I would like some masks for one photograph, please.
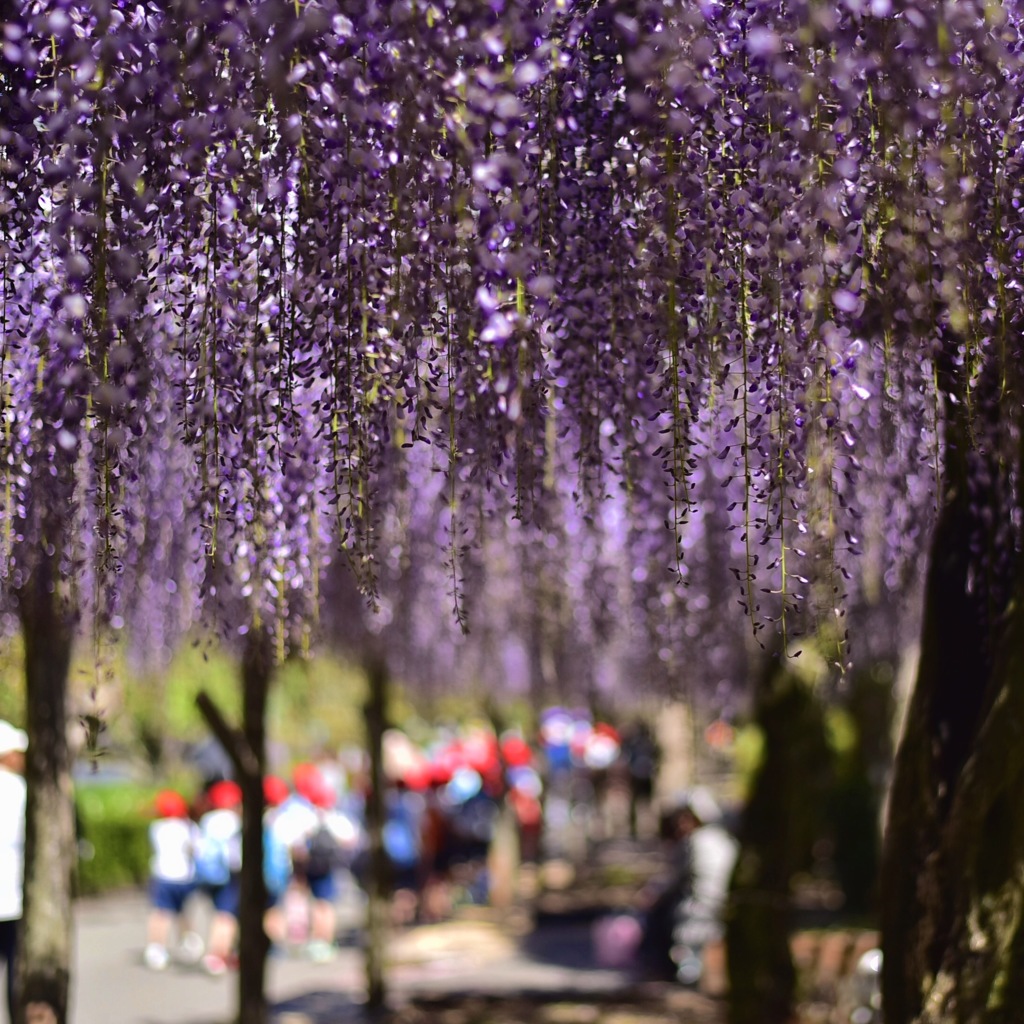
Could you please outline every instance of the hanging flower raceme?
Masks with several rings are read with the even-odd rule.
[[[447,0],[370,5],[344,0],[122,4],[36,1],[5,25],[0,76],[3,476],[5,573],[17,589],[45,533],[72,577],[87,563],[104,616],[114,616],[121,579],[143,550],[192,560],[197,537],[205,569],[235,567],[238,626],[311,617],[320,566],[335,547],[373,589],[378,531],[404,487],[405,446],[430,445],[445,483],[444,556],[455,589],[473,565],[468,539],[508,492],[514,517],[550,532],[566,521],[565,493],[589,520],[610,493],[643,525],[643,578],[712,584],[706,531],[726,531],[722,552],[754,628],[795,616],[801,629],[834,615],[858,586],[857,554],[869,548],[899,578],[926,534],[946,395],[961,404],[978,445],[1009,453],[1019,430],[1014,419],[978,413],[1015,387],[1021,272],[1019,11],[1017,5],[876,3],[601,3]],[[160,508],[158,466],[183,491],[173,513]],[[181,540],[165,541],[155,521],[182,517]]]

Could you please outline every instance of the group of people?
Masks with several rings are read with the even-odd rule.
[[[204,788],[192,806],[177,790],[163,790],[155,796],[155,816],[148,829],[152,853],[150,876],[150,910],[143,961],[153,970],[162,970],[171,962],[171,934],[177,924],[180,956],[186,960],[198,960],[209,974],[221,974],[233,965],[239,906],[239,882],[242,860],[240,787],[233,780],[218,780]],[[291,787],[277,775],[264,778],[264,875],[268,896],[265,926],[272,941],[284,945],[288,935],[283,902],[290,889],[301,890],[310,907],[307,952],[312,960],[325,961],[332,955],[335,927],[336,871],[353,857],[360,834],[352,819],[337,807],[336,794],[314,765],[300,765],[295,768]],[[211,911],[205,940],[194,930],[191,914],[195,896],[206,897]]]
[[[555,804],[564,790],[569,799],[589,799],[569,792],[563,781],[606,774],[620,762],[640,778],[639,797],[648,801],[656,757],[654,746],[602,723],[594,725],[584,714],[555,709],[544,716],[536,747],[515,729],[498,736],[483,724],[441,732],[435,741],[423,747],[395,728],[385,735],[384,851],[390,867],[393,922],[398,925],[444,920],[459,903],[485,903],[489,898],[488,852],[503,805],[514,815],[523,861],[540,858],[546,786]],[[294,767],[289,785],[277,775],[265,778],[264,875],[270,899],[264,926],[274,946],[293,946],[301,940],[309,958],[320,962],[333,956],[339,879],[365,889],[371,867],[365,815],[367,776],[364,754],[350,761],[326,758]],[[202,945],[201,964],[212,974],[229,968],[237,929],[238,879],[241,863],[239,788],[231,781],[219,781],[207,787],[191,808],[180,794],[167,791],[158,796],[158,816],[151,828],[153,848],[152,909],[144,961],[159,970],[171,960],[169,939],[175,919],[189,936],[184,907],[194,893],[205,894],[214,911],[205,943],[189,937],[181,948],[186,958]],[[308,941],[296,939],[294,924],[296,904],[300,905]]]
[[[521,737],[492,738],[451,741],[428,757],[416,757],[391,773],[385,797],[384,849],[391,866],[396,923],[437,920],[450,914],[456,897],[482,903],[488,898],[487,853],[503,799],[516,815],[525,858],[537,857],[543,819],[542,776],[534,766],[535,753]],[[264,777],[263,862],[268,900],[263,924],[272,943],[280,947],[301,943],[308,958],[321,963],[334,957],[339,879],[365,883],[369,869],[364,787],[336,763],[304,763],[293,768],[290,784],[276,774]],[[176,957],[202,966],[210,974],[222,974],[233,965],[238,924],[241,859],[241,787],[228,778],[209,781],[191,803],[180,792],[166,788],[155,797],[151,824],[150,909],[143,960],[150,969],[163,970]],[[693,980],[703,946],[718,937],[727,881],[736,855],[736,842],[722,826],[720,810],[706,790],[696,789],[665,817],[665,834],[677,853],[674,873],[650,895],[636,952],[682,981]],[[13,1008],[18,925],[21,916],[25,805],[24,759],[28,741],[25,732],[0,719],[0,958],[7,963],[7,1004]],[[641,782],[653,775],[655,755],[640,742],[640,758],[630,758],[629,736],[616,753],[617,758],[644,761]],[[542,771],[557,775],[559,738],[542,745]],[[206,929],[199,929],[198,898],[207,900]],[[595,732],[601,741],[619,737]]]

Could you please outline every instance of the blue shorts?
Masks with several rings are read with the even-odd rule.
[[[185,903],[195,889],[195,885],[190,882],[172,882],[153,877],[150,881],[149,891],[151,903],[154,908],[168,911],[178,914],[182,912]]]
[[[311,893],[314,899],[324,901],[332,901],[336,898],[337,892],[337,885],[333,873],[329,873],[325,875],[313,876],[307,876],[307,882]]]
[[[240,885],[238,876],[232,876],[230,881],[222,885],[202,885],[202,890],[210,899],[216,911],[231,914],[237,918],[240,900]]]

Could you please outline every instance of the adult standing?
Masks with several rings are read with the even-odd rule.
[[[24,779],[24,755],[28,745],[27,733],[0,719],[0,956],[5,961],[7,972],[6,993],[9,1018],[12,1023],[15,1019],[15,1000],[19,927],[22,914],[23,888],[26,787]]]

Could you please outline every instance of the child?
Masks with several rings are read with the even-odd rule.
[[[283,946],[287,937],[286,923],[283,911],[283,900],[291,880],[292,867],[289,848],[279,839],[274,824],[282,812],[281,808],[289,796],[289,789],[284,780],[268,774],[263,780],[264,799],[266,807],[263,824],[264,879],[267,891],[268,904],[263,926],[272,943],[279,947]]]
[[[184,939],[183,915],[184,905],[196,887],[192,853],[196,835],[195,825],[189,820],[187,803],[182,795],[172,790],[162,790],[155,798],[156,819],[149,826],[149,837],[152,853],[150,868],[150,891],[151,909],[147,924],[147,943],[143,956],[146,966],[154,970],[163,970],[169,963],[168,941],[173,921],[178,920],[180,936]]]
[[[200,817],[196,849],[196,875],[199,885],[212,901],[214,910],[203,960],[203,968],[211,975],[224,974],[232,957],[237,928],[239,889],[239,874],[241,866],[241,791],[236,782],[227,780],[214,783],[207,795],[208,810]]]

